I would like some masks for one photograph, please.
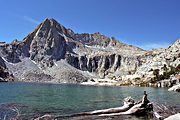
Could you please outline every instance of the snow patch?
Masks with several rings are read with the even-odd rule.
[[[37,63],[29,58],[29,60],[35,64],[36,66],[37,64],[37,67],[41,70],[43,69],[40,67],[39,66]]]
[[[67,36],[66,35],[59,32],[57,33],[62,36],[63,36],[66,42],[68,42]]]
[[[96,45],[93,46],[85,45],[85,47],[93,49],[97,51],[100,50],[106,51],[110,51],[114,50],[114,47],[112,46],[107,46],[107,47]]]
[[[92,46],[85,45],[85,47],[96,49],[105,49],[105,48],[98,45]]]
[[[38,30],[35,35],[36,36],[38,36],[39,30]]]
[[[33,62],[33,63],[37,65],[37,63],[29,58],[29,60]]]
[[[7,63],[11,65],[16,65],[12,63],[7,61],[4,57],[1,58]]]
[[[58,66],[58,64],[54,62],[55,66]]]

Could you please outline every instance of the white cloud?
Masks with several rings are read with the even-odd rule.
[[[139,45],[139,47],[146,50],[150,50],[160,48],[166,48],[171,45],[168,43],[148,43],[150,44]]]
[[[40,22],[28,16],[23,16],[23,17],[25,20],[34,24],[39,24]]]

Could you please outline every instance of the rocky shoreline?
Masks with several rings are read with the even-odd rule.
[[[167,88],[168,88],[168,91],[174,91],[179,92],[180,88],[179,89],[180,81],[180,74],[173,76],[169,79],[156,82],[155,83],[147,82],[139,81],[141,82],[134,82],[130,80],[119,81],[108,79],[91,79],[86,82],[85,82],[79,83],[83,85],[88,85],[103,86],[135,86],[144,87],[142,86],[151,87]]]

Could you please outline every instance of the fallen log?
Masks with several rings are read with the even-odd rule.
[[[84,112],[72,114],[64,115],[55,116],[51,115],[45,115],[41,117],[36,118],[36,120],[46,119],[50,120],[54,120],[60,118],[72,117],[100,117],[108,117],[122,115],[147,115],[146,113],[150,112],[151,113],[154,115],[155,119],[159,119],[160,120],[166,118],[168,119],[166,120],[174,120],[174,118],[177,118],[179,117],[179,114],[178,114],[174,117],[174,116],[167,118],[169,116],[173,114],[176,114],[175,109],[166,105],[161,105],[154,103],[153,104],[147,99],[147,95],[145,91],[144,90],[144,95],[141,101],[137,102],[133,102],[135,101],[130,97],[125,98],[123,102],[124,103],[122,107],[110,108],[109,109],[97,110],[89,112]],[[151,112],[152,111],[154,112]]]
[[[124,101],[124,105],[122,107],[114,108],[106,109],[102,110],[98,110],[90,112],[86,112],[78,114],[74,114],[77,115],[95,115],[104,116],[108,116],[123,115],[123,114],[126,115],[134,114],[145,113],[147,111],[152,111],[153,109],[153,104],[151,103],[150,102],[147,97],[146,91],[144,91],[144,95],[143,96],[142,101],[139,102],[135,104],[133,99],[130,97],[125,98]]]
[[[146,107],[142,107],[142,105],[144,104],[141,103],[137,104],[132,107],[128,110],[124,112],[115,113],[109,114],[102,114],[98,116],[111,116],[126,115],[139,114],[148,112],[149,111],[153,110],[153,106],[152,103],[148,103]]]
[[[135,103],[133,99],[130,97],[125,98],[123,102],[125,104],[122,107],[110,108],[109,109],[97,110],[89,112],[84,112],[72,114],[66,115],[54,116],[54,119],[69,117],[86,116],[90,115],[94,116],[92,115],[103,116],[109,116],[126,115],[130,115],[134,114],[136,115],[146,113],[153,110],[153,104],[151,103],[150,102],[147,98],[146,90],[145,92],[144,90],[144,95],[142,99],[142,101]]]
[[[134,107],[134,100],[130,97],[126,97],[128,98],[125,98],[123,102],[125,104],[123,106],[114,108],[105,109],[101,110],[97,110],[90,112],[85,112],[86,114],[95,115],[100,114],[113,113],[122,112],[126,111],[132,107],[133,105]]]
[[[122,107],[110,108],[109,109],[97,110],[89,112],[84,112],[78,113],[67,115],[60,116],[56,116],[56,118],[67,117],[84,116],[82,115],[96,115],[103,114],[114,113],[127,111],[129,109],[133,106],[134,106],[134,100],[130,97],[126,97],[128,98],[125,98],[123,102],[124,104]]]

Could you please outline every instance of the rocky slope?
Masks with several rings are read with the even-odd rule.
[[[84,34],[75,33],[70,29],[66,28],[53,19],[47,19],[39,25],[36,29],[21,41],[14,41],[9,44],[0,44],[0,55],[5,61],[6,66],[12,72],[14,76],[20,80],[27,81],[45,82],[72,83],[77,83],[86,82],[91,79],[114,79],[117,81],[121,81],[129,75],[142,76],[148,76],[151,69],[159,68],[165,64],[175,66],[179,63],[179,41],[167,49],[165,49],[154,51],[145,51],[137,47],[125,44],[120,42],[113,37],[111,38],[105,36],[98,32],[93,34],[83,33]],[[167,63],[163,63],[164,60]],[[159,61],[161,62],[159,66]],[[134,76],[129,78],[134,78]]]
[[[3,59],[0,57],[0,82],[13,81],[14,79],[13,75],[11,74],[10,73],[6,66],[6,65]]]
[[[165,49],[157,49],[152,51],[148,51],[143,55],[141,56],[140,61],[141,59],[141,64],[137,69],[135,73],[135,74],[123,76],[124,81],[122,80],[124,82],[127,84],[141,85],[145,84],[154,85],[160,87],[171,87],[176,84],[179,84],[180,78],[179,80],[180,72],[180,40],[177,40],[176,42],[167,48]],[[128,83],[127,81],[128,78]]]
[[[147,55],[145,63],[140,67],[138,69],[136,73],[141,74],[149,74],[149,71],[152,69],[157,69],[161,70],[158,72],[163,73],[164,71],[164,69],[162,69],[165,65],[168,69],[169,68],[171,67],[169,66],[176,67],[180,64],[180,40],[177,40],[177,41],[166,49],[161,49],[147,52]]]

